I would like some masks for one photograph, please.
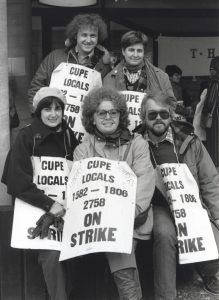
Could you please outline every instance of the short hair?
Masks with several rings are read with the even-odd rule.
[[[49,96],[50,97],[46,97],[42,100],[40,102],[37,107],[35,112],[34,113],[35,116],[39,118],[41,118],[41,112],[43,108],[49,108],[52,103],[54,102],[59,105],[61,106],[63,114],[64,114],[64,104],[60,99],[55,97]]]
[[[148,37],[143,33],[139,31],[129,31],[122,35],[121,42],[121,47],[122,49],[126,49],[128,47],[139,43],[143,44],[143,45],[145,49],[148,43]]]
[[[97,14],[79,14],[74,17],[71,22],[67,25],[66,30],[66,38],[70,40],[72,45],[76,45],[77,41],[77,34],[80,28],[84,26],[92,27],[97,28],[98,32],[98,43],[102,43],[107,37],[108,33],[107,32],[107,26],[106,24],[101,17]]]
[[[120,112],[119,126],[122,130],[123,129],[127,128],[129,124],[128,114],[128,110],[125,98],[124,96],[115,90],[110,89],[105,87],[101,87],[101,88],[93,90],[90,92],[88,94],[84,99],[82,106],[82,123],[84,127],[87,132],[93,134],[94,132],[95,126],[93,123],[93,117],[99,105],[104,101],[111,101],[116,109]]]
[[[165,69],[165,72],[169,75],[167,76],[171,77],[175,74],[179,74],[182,75],[182,70],[176,65],[167,65]]]
[[[169,95],[162,93],[164,92],[159,91],[158,92],[150,93],[146,94],[142,100],[141,105],[140,117],[143,123],[145,122],[146,116],[146,105],[148,101],[148,100],[152,100],[159,105],[166,107],[171,110],[172,109],[172,105],[171,104],[172,99]]]

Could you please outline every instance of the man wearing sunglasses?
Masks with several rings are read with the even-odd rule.
[[[149,143],[151,158],[154,168],[165,163],[183,163],[187,165],[189,171],[192,175],[198,185],[199,189],[201,203],[203,207],[207,208],[209,218],[213,223],[212,227],[217,245],[219,248],[219,175],[209,155],[200,140],[193,132],[193,127],[189,123],[171,120],[171,101],[167,96],[159,92],[156,94],[147,95],[142,99],[141,110],[141,114],[142,124],[134,130],[142,134]],[[152,199],[154,220],[153,231],[153,257],[154,279],[154,286],[155,300],[174,300],[176,297],[176,276],[177,254],[177,237],[175,223],[170,208],[166,199],[161,192],[156,182],[156,188]],[[206,261],[199,263],[195,263],[195,267],[203,281],[203,286],[206,291],[215,295],[219,295],[219,279],[216,275],[219,269],[219,259]]]

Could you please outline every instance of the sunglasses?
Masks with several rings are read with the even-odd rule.
[[[101,119],[105,119],[107,115],[107,114],[111,117],[109,118],[113,118],[113,119],[118,117],[120,114],[120,112],[119,111],[115,109],[110,109],[112,110],[102,110],[96,111],[97,116]]]
[[[170,118],[170,113],[168,111],[164,110],[159,110],[161,111],[152,111],[148,112],[148,120],[150,120],[151,121],[156,119],[158,115],[159,115],[161,119],[166,120]]]

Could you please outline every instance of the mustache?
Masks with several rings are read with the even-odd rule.
[[[155,121],[154,125],[158,124],[162,124],[165,125],[165,123],[159,120]]]

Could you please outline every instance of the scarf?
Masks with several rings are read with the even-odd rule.
[[[128,129],[124,129],[118,128],[117,129],[114,133],[106,135],[101,132],[95,127],[94,131],[94,135],[98,140],[106,142],[106,146],[118,147],[125,144],[131,140],[132,136],[129,130]]]
[[[144,64],[143,60],[139,65],[135,66],[131,66],[127,64],[128,63],[124,61],[124,63],[123,72],[127,79],[131,84],[133,84],[138,81],[141,74],[142,69],[144,65]]]

